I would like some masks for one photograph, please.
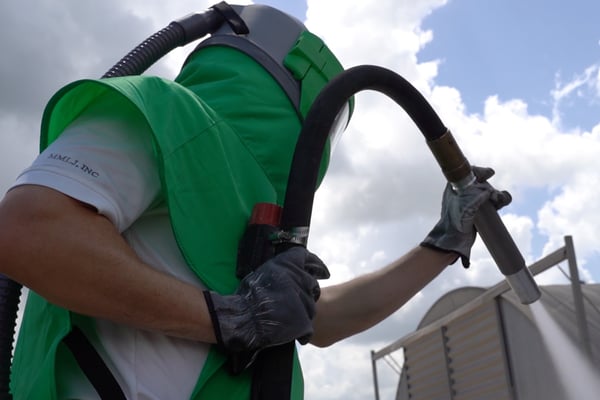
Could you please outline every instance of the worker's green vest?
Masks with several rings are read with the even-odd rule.
[[[42,121],[41,146],[42,150],[56,139],[66,127],[100,97],[127,98],[146,119],[154,138],[163,190],[177,242],[189,266],[211,290],[227,294],[234,292],[239,282],[235,276],[237,246],[254,204],[258,202],[282,203],[294,148],[301,126],[298,116],[284,93],[265,70],[245,55],[226,48],[207,48],[195,55],[186,65],[175,82],[153,77],[132,77],[77,81],[63,88],[49,102]],[[70,331],[72,324],[90,324],[91,320],[50,304],[35,293],[30,294],[15,353],[11,386],[16,399],[56,399],[55,366],[63,337]],[[232,378],[223,368],[224,356],[212,349],[194,391],[193,399],[213,400],[249,398],[250,372]],[[302,399],[303,385],[297,356],[294,370],[293,399]]]

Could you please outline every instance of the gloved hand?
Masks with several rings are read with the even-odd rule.
[[[315,314],[315,303],[320,295],[320,288],[317,279],[329,278],[329,270],[319,258],[302,247],[293,247],[269,260],[244,278],[234,294],[223,296],[211,291],[204,292],[212,319],[218,343],[225,351],[231,353],[250,352],[298,340],[304,345],[308,342],[313,333],[312,320]]]
[[[457,253],[461,260],[464,267],[468,268],[470,264],[470,251],[476,237],[476,230],[474,226],[474,220],[480,206],[490,200],[497,210],[507,205],[513,200],[507,191],[498,191],[486,181],[494,175],[494,169],[473,166],[472,169],[477,181],[461,191],[454,190],[450,184],[447,185],[443,194],[441,216],[439,221],[421,244],[421,246],[449,252]]]

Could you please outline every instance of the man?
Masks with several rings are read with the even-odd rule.
[[[0,271],[31,289],[14,359],[12,390],[16,399],[98,399],[98,390],[72,348],[74,331],[91,343],[128,399],[197,399],[248,398],[250,372],[232,377],[223,366],[230,352],[252,352],[295,340],[323,347],[371,327],[398,309],[459,256],[467,261],[475,236],[471,218],[480,204],[492,197],[500,208],[508,198],[485,182],[491,171],[476,170],[482,180],[460,194],[447,187],[441,221],[425,241],[389,266],[346,283],[320,289],[316,280],[328,276],[325,264],[301,246],[279,254],[240,281],[235,275],[236,251],[253,205],[259,202],[283,203],[289,166],[303,117],[323,84],[343,69],[323,43],[295,20],[271,8],[251,6],[235,8],[249,22],[251,34],[242,38],[218,31],[190,56],[174,82],[152,77],[134,77],[75,82],[61,90],[48,104],[42,123],[41,154],[17,180],[0,204]],[[302,398],[301,379],[296,361],[293,398]],[[254,26],[269,26],[276,30],[252,36]],[[297,81],[290,89],[280,78],[282,71]],[[265,50],[274,60],[261,63]],[[322,164],[322,178],[329,155],[325,154]],[[258,24],[265,17],[270,24]]]

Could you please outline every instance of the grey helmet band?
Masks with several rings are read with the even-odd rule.
[[[210,46],[225,46],[237,49],[251,57],[271,74],[285,92],[300,116],[300,104],[301,90],[300,83],[293,75],[291,71],[284,66],[284,60],[306,28],[302,22],[272,7],[261,5],[230,5],[249,28],[249,34],[236,34],[229,24],[224,24],[208,38],[200,43],[192,53]]]

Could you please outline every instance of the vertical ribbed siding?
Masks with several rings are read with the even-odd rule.
[[[501,322],[500,313],[495,302],[489,302],[454,320],[435,331],[404,347],[405,360],[404,369],[408,399],[415,400],[514,400]],[[402,399],[407,398],[405,394],[398,397]]]
[[[441,331],[437,331],[408,346],[404,349],[405,353],[405,370],[407,381],[409,399],[416,400],[452,400],[449,383],[445,352],[443,344],[443,339]]]
[[[500,400],[513,399],[507,370],[506,359],[501,327],[498,322],[498,311],[494,302],[490,302],[451,322],[444,329],[445,342],[448,359],[448,369],[454,394],[454,400],[469,400],[473,399]]]

